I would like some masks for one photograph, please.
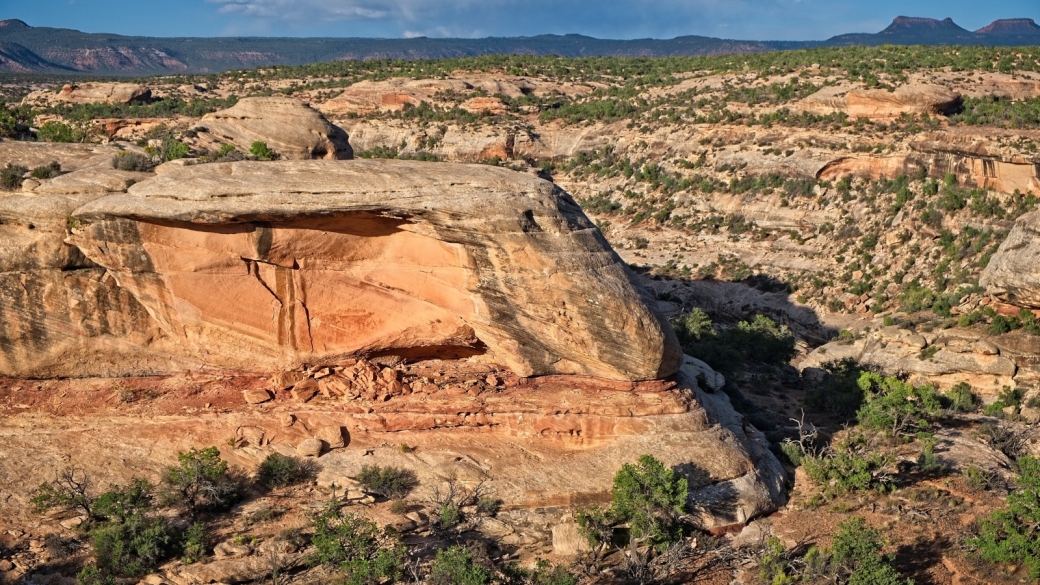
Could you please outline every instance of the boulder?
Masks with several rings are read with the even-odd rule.
[[[629,271],[569,195],[550,182],[497,167],[388,160],[217,163],[178,168],[132,186],[128,192],[93,201],[73,213],[83,225],[67,239],[140,303],[165,335],[180,344],[180,355],[215,365],[260,371],[302,369],[306,363],[330,363],[362,352],[380,352],[410,357],[454,357],[484,355],[521,375],[580,374],[619,380],[655,379],[675,373],[681,355],[675,335]]]
[[[321,440],[313,438],[302,440],[297,446],[297,452],[302,456],[310,456],[317,457],[321,455],[324,445]]]
[[[264,389],[250,389],[243,391],[243,394],[245,401],[250,404],[260,404],[271,400],[272,398],[270,392]]]
[[[903,114],[917,115],[924,114],[934,115],[952,113],[961,105],[962,99],[960,95],[944,87],[930,84],[908,84],[897,87],[894,91],[879,89],[870,90],[847,85],[825,87],[795,104],[794,108],[803,111],[820,115],[824,115],[841,112],[847,114],[851,119],[866,118],[874,120],[889,120],[897,118]]]
[[[1001,244],[980,276],[980,284],[989,293],[1004,302],[1021,307],[1033,309],[1040,308],[1040,212],[1034,211],[1022,216],[1017,220],[1007,237]]]
[[[590,551],[591,547],[589,541],[581,532],[579,525],[574,522],[563,522],[552,527],[552,545],[554,554],[567,557],[577,556],[582,553]]]
[[[78,84],[66,84],[57,92],[44,90],[31,93],[23,100],[23,104],[48,105],[65,103],[78,104],[95,103],[128,104],[134,102],[150,102],[152,97],[151,90],[147,87],[142,85],[126,83],[82,83]]]
[[[301,381],[294,385],[291,394],[294,400],[298,402],[307,402],[316,396],[319,391],[318,383],[314,380],[309,378]]]
[[[200,141],[204,146],[213,147],[229,142],[248,153],[255,140],[263,142],[281,158],[292,160],[321,159],[352,159],[353,154],[346,132],[331,123],[319,112],[304,102],[290,98],[272,97],[242,98],[230,108],[205,115],[196,129]]]
[[[331,449],[343,448],[346,444],[344,437],[344,429],[340,426],[328,426],[318,429],[315,433],[313,437],[322,441]]]

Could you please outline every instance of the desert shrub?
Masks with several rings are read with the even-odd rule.
[[[110,575],[105,574],[95,565],[88,565],[81,570],[76,576],[76,581],[77,585],[119,585],[120,582]]]
[[[788,362],[795,354],[795,338],[788,328],[763,315],[757,315],[750,321],[741,321],[735,327],[716,330],[705,313],[697,308],[674,321],[672,325],[685,352],[702,360],[714,369],[729,377],[737,371],[744,368],[748,362],[778,365]]]
[[[151,170],[155,166],[150,158],[146,155],[130,151],[123,151],[116,156],[114,162],[114,168],[118,170],[142,172],[146,172]]]
[[[251,145],[249,151],[251,155],[259,160],[267,161],[272,160],[277,156],[268,146],[264,141],[254,141]]]
[[[1040,539],[1037,535],[1037,527],[1040,523],[1040,460],[1032,457],[1024,457],[1018,460],[1021,475],[1017,481],[1017,489],[1008,495],[1005,508],[993,512],[990,517],[979,521],[979,534],[967,540],[967,545],[980,557],[991,562],[1024,564],[1028,568],[1032,579],[1040,578]]]
[[[811,480],[823,488],[825,494],[832,496],[842,495],[850,492],[870,490],[887,491],[895,487],[885,469],[892,464],[892,459],[869,449],[865,438],[860,434],[836,442],[827,449],[819,453],[805,453],[802,458],[802,466]]]
[[[200,511],[225,509],[239,499],[239,483],[229,472],[228,463],[221,459],[218,447],[209,447],[200,450],[193,448],[189,451],[178,454],[178,465],[166,469],[163,475],[163,497],[167,503],[184,506],[193,520]]]
[[[86,516],[88,523],[105,519],[95,511],[95,505],[96,497],[91,495],[92,482],[85,472],[72,468],[65,468],[58,472],[55,480],[41,484],[31,495],[30,501],[36,513],[43,514],[53,509],[57,509],[72,512]]]
[[[380,530],[375,523],[352,513],[343,514],[334,503],[313,517],[314,533],[311,540],[314,550],[308,558],[310,564],[337,568],[345,575],[345,583],[352,585],[376,585],[387,580],[394,581],[402,577],[405,558],[405,547],[394,534]]]
[[[1008,426],[997,424],[986,423],[979,426],[974,435],[983,440],[991,447],[1003,453],[1013,461],[1022,455],[1025,447],[1023,435]]]
[[[933,451],[936,444],[935,437],[923,436],[919,438],[921,445],[921,450],[917,462],[917,466],[920,472],[929,475],[941,475],[949,471],[949,466],[938,458]]]
[[[19,165],[13,165],[9,163],[2,169],[0,169],[0,189],[9,190],[14,190],[18,189],[22,186],[24,174],[28,172],[29,168]]]
[[[988,405],[984,409],[984,414],[991,416],[1004,416],[1004,409],[1010,407],[1017,407],[1021,405],[1021,402],[1024,397],[1024,392],[1017,388],[1012,389],[1008,386],[1004,386],[996,401]]]
[[[190,148],[184,143],[170,136],[162,139],[157,145],[146,147],[146,152],[150,152],[161,162],[166,162],[183,158],[188,155]]]
[[[820,411],[828,412],[844,417],[852,417],[863,403],[864,392],[857,382],[865,369],[851,357],[830,361],[823,364],[824,376],[810,387],[805,396],[805,403],[808,407]]]
[[[33,168],[31,172],[31,176],[36,179],[44,180],[53,178],[59,175],[61,171],[60,163],[56,161],[52,161],[51,163]]]
[[[374,465],[364,465],[356,479],[366,491],[372,492],[394,500],[403,498],[410,494],[419,484],[416,474],[412,471],[389,466],[385,467]]]
[[[594,547],[611,540],[615,524],[626,523],[630,526],[632,538],[639,542],[648,541],[658,547],[664,546],[681,538],[682,530],[678,520],[685,508],[688,494],[688,482],[684,477],[666,467],[652,455],[642,455],[636,464],[624,464],[614,477],[612,504],[607,510],[594,505],[578,511],[576,518],[582,533]]]
[[[84,133],[75,129],[68,125],[60,122],[50,121],[41,125],[37,132],[37,138],[42,141],[60,143],[68,143],[79,142],[83,140]]]
[[[268,488],[293,485],[305,481],[309,475],[308,471],[298,458],[277,453],[271,453],[259,466],[256,477],[256,482]]]
[[[504,583],[520,585],[577,585],[577,578],[561,565],[556,565],[544,559],[538,558],[533,569],[526,569],[515,564],[505,566],[502,570],[505,577]]]
[[[134,480],[127,486],[107,492],[99,496],[94,503],[95,514],[103,520],[90,530],[89,535],[98,569],[105,575],[135,577],[145,574],[176,554],[181,547],[181,535],[167,520],[155,514],[153,503],[154,486],[144,480]]]
[[[965,468],[963,473],[965,482],[969,489],[980,492],[989,490],[994,486],[997,478],[993,472],[987,471],[975,466],[970,466]]]
[[[207,536],[204,525],[200,523],[194,523],[185,531],[182,546],[182,561],[188,564],[200,561],[205,556],[207,547]]]
[[[950,410],[962,413],[974,412],[982,401],[975,395],[968,384],[964,382],[960,382],[948,391],[945,396],[949,403]]]
[[[894,436],[911,436],[929,429],[932,420],[941,415],[942,405],[939,395],[931,385],[915,386],[891,376],[884,376],[871,372],[864,372],[857,381],[864,394],[865,402],[857,412],[857,418],[862,427],[872,430],[884,431]]]
[[[829,555],[834,572],[847,577],[847,585],[912,585],[913,581],[902,577],[893,566],[894,555],[882,553],[884,541],[879,531],[869,526],[862,517],[854,517],[839,524],[839,532],[835,536]]]
[[[486,585],[492,583],[492,574],[489,569],[475,562],[469,550],[465,547],[456,545],[445,549],[439,550],[434,561],[431,566],[427,582],[431,585]]]

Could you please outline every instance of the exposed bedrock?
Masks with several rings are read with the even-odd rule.
[[[67,199],[41,210],[36,225],[3,225],[11,234],[6,262],[37,261],[42,272],[21,274],[22,266],[3,268],[9,283],[0,293],[5,306],[31,305],[31,310],[5,311],[0,340],[0,373],[20,376],[103,375],[182,370],[188,365],[238,368],[262,372],[358,354],[392,353],[413,357],[453,357],[473,355],[508,366],[520,375],[577,374],[624,380],[654,379],[674,374],[682,357],[673,333],[600,233],[563,190],[535,177],[486,166],[367,160],[208,164],[176,168],[135,185],[126,193],[91,198]],[[93,367],[61,362],[65,344],[82,348],[84,343],[108,352],[112,358]],[[81,306],[83,315],[69,313],[70,294],[103,286],[126,306],[93,300]],[[14,215],[44,203],[38,196],[4,199]],[[84,324],[109,318],[125,327],[110,335],[103,327],[84,338]],[[89,284],[67,284],[78,269],[89,271]],[[147,364],[119,357],[133,354],[151,356]]]
[[[980,285],[986,288],[988,292],[1004,302],[1021,307],[1033,309],[1040,309],[1040,212],[1031,212],[1019,218],[980,276]]]

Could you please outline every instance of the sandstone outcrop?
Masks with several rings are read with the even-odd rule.
[[[241,99],[231,108],[204,115],[196,129],[201,145],[217,149],[221,144],[230,143],[247,153],[255,141],[263,142],[281,158],[291,160],[322,159],[349,159],[354,156],[345,131],[330,122],[319,112],[300,100],[277,97],[252,97]]]
[[[824,363],[850,357],[862,364],[874,366],[891,375],[900,372],[909,374],[911,382],[932,384],[943,390],[947,390],[958,383],[965,382],[986,402],[993,402],[1004,387],[1016,387],[1018,368],[1015,360],[1005,355],[994,344],[979,340],[976,332],[953,329],[937,333],[919,335],[895,326],[889,326],[870,332],[851,342],[835,341],[815,349],[798,365],[804,371],[822,367]]]
[[[910,84],[899,86],[893,91],[879,89],[871,90],[849,86],[834,86],[826,87],[796,103],[794,109],[820,115],[839,113],[845,113],[852,119],[865,118],[873,120],[892,120],[904,114],[916,115],[923,114],[935,115],[952,113],[961,105],[962,100],[960,95],[941,86],[929,84]]]
[[[46,90],[37,91],[31,93],[23,99],[23,104],[44,105],[101,103],[122,104],[127,104],[135,102],[147,102],[151,100],[152,94],[149,88],[141,85],[124,83],[83,83],[81,84],[66,84],[57,92]]]
[[[540,179],[498,168],[397,161],[230,163],[180,167],[133,185],[127,193],[54,198],[13,196],[2,199],[6,239],[4,305],[26,309],[4,312],[5,326],[0,329],[0,372],[10,375],[95,375],[169,371],[206,365],[269,372],[359,354],[391,353],[411,358],[477,356],[506,365],[522,375],[562,373],[631,380],[664,377],[676,372],[680,354],[672,329],[647,303],[641,288],[566,192]],[[106,360],[69,360],[70,351],[81,356],[102,354]]]
[[[1008,303],[1022,307],[1034,309],[1040,308],[1040,212],[1033,211],[1019,218],[980,276],[980,285],[986,288],[987,292]]]

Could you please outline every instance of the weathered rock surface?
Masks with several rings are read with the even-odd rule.
[[[932,115],[950,113],[956,109],[962,102],[960,95],[941,86],[929,84],[910,84],[899,86],[893,91],[879,89],[871,90],[842,85],[826,87],[795,104],[796,109],[822,115],[843,112],[853,119],[864,118],[875,120],[895,119],[904,114],[918,115],[923,114]]]
[[[989,293],[1010,304],[1030,308],[1040,308],[1040,212],[1031,212],[1019,218],[1007,237],[1002,243],[980,276],[980,285],[986,288]]]
[[[82,223],[67,241],[100,267],[152,318],[145,329],[154,335],[155,326],[180,345],[176,355],[195,363],[266,371],[361,353],[388,352],[412,356],[485,355],[523,375],[561,373],[631,380],[665,377],[676,370],[680,355],[675,337],[661,316],[648,307],[642,289],[568,195],[547,181],[497,168],[396,161],[310,162],[212,164],[181,167],[135,185],[128,192],[94,201],[73,212]],[[34,327],[50,335],[45,318]]]
[[[201,143],[216,148],[225,143],[231,143],[247,153],[254,141],[262,141],[282,158],[292,160],[321,159],[349,159],[354,156],[345,131],[331,123],[319,112],[300,100],[277,97],[254,97],[241,99],[231,108],[204,115],[197,129]]]
[[[46,90],[37,91],[31,93],[23,99],[23,104],[49,105],[65,103],[77,104],[96,103],[127,104],[134,102],[147,102],[151,100],[152,94],[149,88],[141,85],[125,83],[84,83],[80,84],[66,84],[57,92]]]
[[[805,371],[811,368],[820,368],[827,362],[851,357],[862,364],[873,365],[892,375],[899,372],[909,373],[911,382],[933,384],[945,391],[959,382],[967,382],[978,395],[991,403],[1005,386],[1015,387],[1018,368],[1015,360],[1003,355],[995,345],[978,340],[978,333],[953,329],[925,337],[894,326],[889,326],[869,333],[852,342],[834,341],[815,349],[798,365]],[[925,348],[935,348],[926,353]]]

